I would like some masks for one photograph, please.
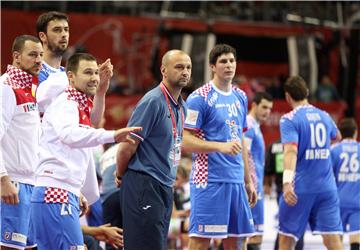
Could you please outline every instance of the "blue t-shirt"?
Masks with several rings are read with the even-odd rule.
[[[128,168],[138,171],[145,172],[166,186],[172,187],[176,177],[177,168],[181,157],[181,145],[183,133],[183,121],[186,116],[186,108],[181,98],[177,101],[174,100],[169,92],[165,87],[176,123],[177,137],[175,141],[173,130],[173,124],[170,111],[165,97],[159,85],[147,93],[138,103],[128,123],[128,126],[142,126],[142,131],[132,134],[141,141],[134,155],[129,163]]]
[[[280,122],[281,141],[284,145],[288,143],[297,144],[298,149],[297,158],[295,180],[295,192],[300,193],[317,193],[336,190],[335,178],[332,170],[330,152],[330,147],[331,139],[336,139],[337,128],[330,116],[325,112],[311,105],[303,105],[282,116]]]
[[[249,150],[249,154],[253,161],[255,165],[255,169],[257,178],[257,184],[258,182],[257,189],[258,193],[263,193],[264,165],[265,167],[265,146],[263,137],[262,132],[261,132],[259,123],[250,115],[247,116],[247,121],[248,129],[245,133],[244,135],[250,146]]]
[[[248,104],[246,94],[240,89],[235,87],[229,92],[224,92],[216,88],[211,81],[196,90],[187,98],[188,112],[185,124],[185,128],[196,132],[196,136],[203,140],[220,142],[241,141],[243,132],[247,127],[246,121],[247,109]],[[205,184],[209,182],[244,183],[244,165],[241,153],[235,156],[230,155],[217,152],[193,154],[193,165],[191,173],[191,181],[195,184]]]
[[[65,72],[65,68],[61,66],[60,67],[59,69],[54,68],[47,64],[48,63],[43,62],[42,64],[42,68],[38,76],[39,85],[45,80],[49,77],[49,75],[54,73],[61,72]]]
[[[332,146],[331,150],[331,154],[332,162],[337,184],[340,201],[340,206],[343,207],[360,209],[360,143],[353,140],[348,139],[344,139],[339,143]]]

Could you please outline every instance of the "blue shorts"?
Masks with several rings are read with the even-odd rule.
[[[45,187],[35,187],[33,193],[31,201],[32,203],[32,212],[35,229],[36,240],[39,250],[56,249],[84,249],[84,242],[79,219],[80,212],[79,205],[79,198],[72,193],[62,190],[63,192],[60,199],[55,199],[45,202],[48,193]]]
[[[255,206],[251,209],[252,216],[253,218],[255,231],[254,235],[262,235],[264,231],[264,202],[263,195],[259,193],[258,194],[258,198],[260,197],[257,202]]]
[[[1,240],[0,245],[6,246],[12,248],[23,249],[26,247],[35,247],[36,245],[34,241],[34,231],[33,224],[31,218],[31,214],[30,209],[31,205],[30,200],[33,189],[33,185],[14,182],[12,183],[18,188],[19,204],[15,205],[11,205],[1,202]]]
[[[304,234],[308,221],[310,226],[310,227],[314,234],[324,234],[328,233],[337,234],[342,234],[343,230],[340,216],[339,201],[338,195],[336,190],[314,194],[297,194],[298,198],[298,203],[294,206],[287,206],[282,195],[280,199],[279,210],[279,233],[285,235],[295,238],[296,241]]]
[[[190,196],[191,204],[189,237],[216,238],[241,237],[253,235],[254,231],[253,221],[244,184],[224,183],[208,183],[206,187],[198,187],[194,184],[190,184]]]
[[[342,222],[344,230],[346,233],[353,234],[360,233],[360,210],[355,208],[349,208],[341,207],[340,209]]]

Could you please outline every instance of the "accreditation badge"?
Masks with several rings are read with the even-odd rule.
[[[172,152],[170,152],[170,159],[173,160],[173,167],[178,167],[179,163],[180,163],[181,155],[181,137],[178,136],[175,141],[175,143],[173,147]]]

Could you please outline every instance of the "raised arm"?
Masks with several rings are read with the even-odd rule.
[[[94,105],[92,111],[91,109],[90,119],[92,124],[97,128],[99,128],[101,123],[102,118],[104,114],[105,108],[105,96],[108,89],[109,88],[110,80],[113,74],[113,66],[109,58],[105,62],[99,65],[100,79],[100,83],[97,89],[97,91],[94,97]]]

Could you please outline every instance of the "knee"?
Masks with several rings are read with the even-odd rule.
[[[327,249],[339,250],[344,249],[343,246],[342,241],[341,243],[340,235],[323,235],[323,242]]]
[[[194,250],[207,250],[209,246],[210,240],[210,239],[205,238],[191,237],[189,241],[189,249]]]
[[[279,250],[290,250],[294,249],[295,241],[292,237],[287,236],[283,235],[279,235]]]

